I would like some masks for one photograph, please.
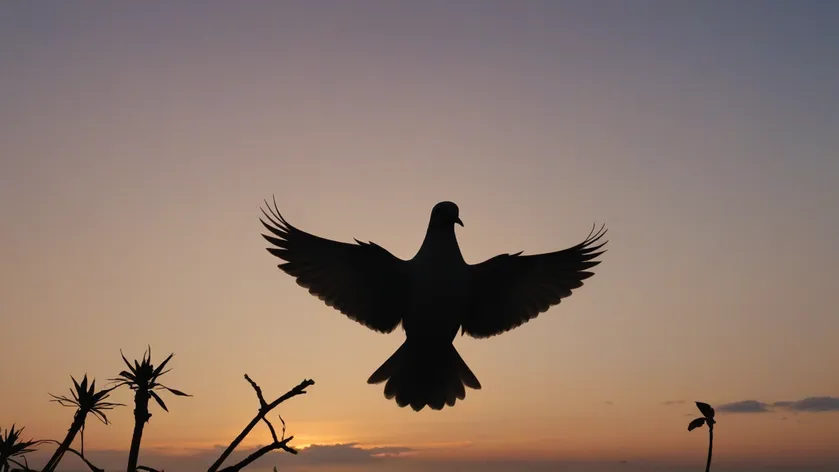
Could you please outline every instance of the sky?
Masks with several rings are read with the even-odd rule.
[[[723,470],[802,470],[839,464],[839,343],[834,295],[839,287],[839,186],[839,61],[839,3],[811,1],[478,1],[98,2],[3,2],[0,11],[0,329],[4,358],[0,365],[0,429],[20,424],[34,438],[63,438],[74,412],[48,401],[86,373],[102,384],[122,370],[120,354],[139,359],[148,345],[156,362],[175,352],[163,382],[194,397],[164,397],[170,412],[155,409],[143,437],[145,459],[157,463],[183,459],[177,470],[207,470],[204,458],[235,437],[259,407],[245,373],[274,398],[309,377],[317,383],[278,409],[303,452],[298,456],[271,455],[288,470],[424,470],[553,470],[561,464],[582,472],[679,465],[695,470],[704,464],[708,432],[685,430],[699,399],[719,407],[713,462]],[[596,223],[608,226],[609,249],[587,284],[557,306],[513,331],[488,339],[457,338],[455,346],[484,386],[444,411],[400,409],[365,379],[404,341],[401,330],[384,336],[349,320],[296,285],[265,249],[259,207],[273,196],[292,225],[329,239],[374,241],[405,260],[413,256],[422,240],[433,204],[447,199],[458,203],[465,226],[456,231],[466,262],[477,263],[503,252],[548,252],[578,244]],[[110,413],[111,426],[88,420],[85,450],[104,463],[126,455],[133,423],[130,405]],[[250,449],[271,439],[261,426],[243,444]],[[131,405],[130,390],[117,390],[112,399]]]

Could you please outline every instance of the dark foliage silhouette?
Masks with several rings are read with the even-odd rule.
[[[11,470],[12,464],[24,470],[29,470],[28,463],[26,460],[25,454],[35,451],[35,446],[44,441],[31,440],[25,441],[21,439],[21,434],[25,428],[16,429],[16,425],[12,424],[12,428],[4,431],[0,430],[0,472],[7,472]]]
[[[135,358],[133,366],[121,352],[122,358],[129,370],[120,372],[119,376],[112,380],[116,383],[115,387],[126,385],[134,392],[134,416],[135,422],[129,454],[127,470],[133,472],[137,471],[137,464],[144,426],[150,419],[152,415],[149,411],[149,400],[153,398],[162,409],[168,413],[168,409],[158,392],[164,390],[178,396],[192,396],[183,392],[168,387],[160,383],[159,379],[170,370],[163,370],[175,354],[170,354],[161,364],[156,367],[152,364],[150,346],[139,363]]]
[[[709,404],[697,401],[696,404],[703,416],[696,418],[688,424],[688,432],[701,427],[707,424],[709,431],[709,442],[706,466],[705,472],[709,472],[712,458],[713,440],[713,431],[716,420],[714,419],[715,411]]]
[[[122,359],[128,367],[115,378],[111,387],[96,392],[94,380],[88,385],[87,374],[80,383],[73,378],[74,387],[71,391],[71,397],[51,395],[54,401],[64,406],[78,408],[73,422],[65,440],[59,441],[50,439],[22,441],[21,434],[24,428],[16,429],[16,424],[4,433],[0,429],[0,472],[36,472],[27,464],[25,454],[36,451],[36,446],[43,443],[53,443],[59,446],[41,472],[54,471],[65,453],[69,452],[79,457],[92,472],[105,472],[91,463],[84,455],[83,431],[85,418],[88,413],[92,413],[105,424],[109,424],[105,411],[124,405],[105,401],[111,392],[122,386],[129,386],[135,393],[135,421],[127,471],[165,472],[143,465],[137,465],[144,423],[152,416],[148,410],[149,400],[153,398],[164,410],[169,411],[158,392],[164,390],[178,396],[192,396],[161,384],[158,379],[170,370],[163,370],[174,355],[170,354],[157,368],[151,362],[150,346],[140,361],[135,360],[133,366],[122,354]],[[217,472],[223,463],[259,421],[263,421],[269,429],[273,442],[258,449],[234,465],[223,468],[221,472],[238,472],[269,452],[280,450],[297,455],[297,450],[290,446],[293,436],[286,437],[286,424],[280,415],[282,429],[279,438],[272,423],[267,419],[267,415],[279,405],[289,399],[307,393],[306,388],[315,384],[313,380],[307,379],[270,403],[266,402],[261,389],[246,373],[245,378],[255,391],[260,405],[258,413],[210,467],[208,472]],[[81,452],[70,446],[78,432],[82,432]]]
[[[63,406],[76,408],[76,412],[72,423],[63,441],[59,443],[57,449],[44,467],[43,472],[53,472],[72,444],[77,434],[82,433],[80,455],[83,459],[84,449],[83,432],[87,415],[92,414],[106,425],[108,421],[105,411],[124,405],[106,401],[110,394],[116,387],[111,387],[96,391],[94,378],[89,385],[86,373],[81,382],[77,382],[71,375],[74,387],[70,390],[72,397],[51,395],[54,401]]]
[[[476,338],[485,338],[501,334],[522,325],[568,297],[594,274],[587,270],[601,263],[593,259],[605,252],[601,239],[606,232],[604,227],[594,231],[581,243],[560,251],[535,255],[501,254],[478,264],[467,264],[462,257],[455,234],[455,224],[463,225],[457,205],[451,202],[440,202],[433,207],[423,243],[412,260],[402,260],[373,242],[350,244],[321,238],[294,227],[281,215],[275,200],[273,208],[265,201],[271,214],[261,209],[267,221],[259,219],[271,235],[262,235],[272,246],[267,251],[283,261],[278,267],[328,305],[368,328],[383,333],[390,333],[401,323],[407,339],[367,380],[372,384],[385,382],[384,395],[402,407],[409,405],[417,412],[427,406],[435,410],[454,405],[457,399],[465,400],[466,388],[480,389],[482,385],[452,345],[458,331]]]

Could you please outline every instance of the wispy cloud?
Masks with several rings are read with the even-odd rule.
[[[819,397],[810,397],[791,402],[787,401],[775,402],[773,406],[787,409],[798,412],[828,412],[839,411],[839,397],[821,396]]]
[[[763,402],[756,400],[745,400],[728,403],[716,407],[717,411],[731,413],[767,413],[779,409],[790,411],[796,413],[808,412],[812,413],[829,412],[835,412],[839,411],[839,398],[828,396],[821,396],[817,397],[808,397],[803,399],[792,401],[778,401],[770,403]]]
[[[716,410],[720,412],[737,413],[763,413],[771,411],[768,404],[755,400],[745,400],[724,404],[716,407]]]
[[[380,458],[397,456],[413,451],[413,448],[403,447],[380,447],[364,448],[357,443],[349,443],[345,444],[325,445],[312,445],[300,451],[300,455],[307,464],[331,464],[368,463]]]
[[[684,404],[687,402],[684,400],[668,400],[670,401],[666,401],[662,402],[662,405],[666,406],[679,405]]]

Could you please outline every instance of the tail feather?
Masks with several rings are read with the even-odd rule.
[[[419,411],[428,406],[434,410],[441,410],[445,405],[453,406],[458,399],[464,400],[466,396],[466,386],[476,390],[481,388],[480,382],[463,360],[452,344],[448,343],[444,345],[413,342],[405,341],[368,379],[368,383],[375,384],[387,381],[384,387],[384,396],[388,399],[395,399],[398,406],[403,407],[410,405],[413,410]]]
[[[368,378],[367,383],[370,384],[377,384],[389,379],[396,373],[399,371],[400,366],[404,364],[408,349],[406,341]]]
[[[451,350],[454,355],[459,363],[462,367],[460,371],[462,383],[473,389],[481,389],[481,385],[479,381],[472,371],[468,367],[465,362],[456,350],[452,344]]]

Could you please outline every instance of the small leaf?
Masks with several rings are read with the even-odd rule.
[[[184,396],[188,397],[192,396],[181,391],[164,386],[160,385],[171,393],[178,396]]]
[[[154,371],[153,373],[153,377],[157,377],[160,376],[163,369],[166,365],[172,358],[174,354],[175,353],[171,353]]]
[[[115,389],[125,385],[131,385],[131,382],[123,379],[115,378],[117,379],[109,379],[114,383],[112,389]]]
[[[131,370],[133,371],[132,365],[130,363],[124,355],[120,349],[121,356],[127,366],[128,366],[129,370]]]
[[[92,411],[92,412],[96,418],[100,420],[103,424],[107,425],[110,423],[109,422],[105,413],[97,409]]]
[[[164,410],[168,412],[168,409],[163,401],[154,391],[149,391],[150,394]]]
[[[127,380],[132,381],[136,381],[136,377],[134,374],[127,371],[121,371],[119,374],[120,377],[122,377]]]
[[[699,417],[691,421],[688,426],[688,431],[691,431],[704,425],[706,421],[707,420],[703,417]]]
[[[705,418],[714,418],[715,411],[709,404],[696,401],[696,405]]]

